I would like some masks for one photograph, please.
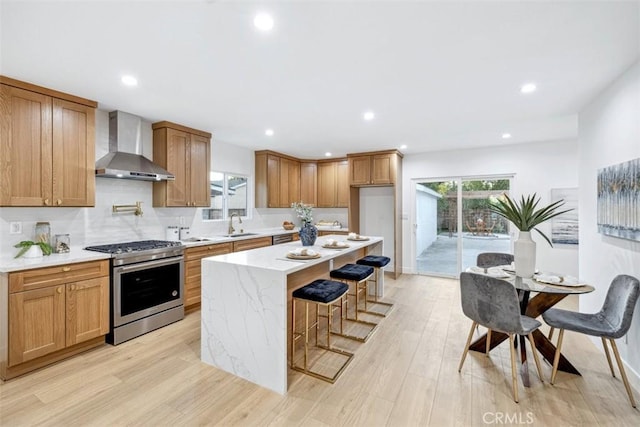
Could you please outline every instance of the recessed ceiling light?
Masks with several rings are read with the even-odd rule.
[[[264,13],[258,13],[254,18],[254,26],[258,29],[262,31],[271,31],[274,25],[274,21],[270,14]]]
[[[274,134],[274,130],[272,129],[266,129],[265,131],[265,135],[268,136],[273,136]]]
[[[138,82],[136,78],[133,76],[129,75],[125,75],[121,77],[121,81],[124,85],[131,86],[137,86]]]
[[[537,87],[535,83],[525,83],[527,84],[523,84],[520,89],[521,93],[526,94],[531,93],[536,91]]]
[[[512,135],[509,133],[504,133],[501,135],[503,139],[507,139],[511,138]]]
[[[364,120],[369,121],[373,120],[375,116],[374,112],[372,111],[368,111],[363,114],[363,116]]]
[[[404,144],[400,146],[400,149],[405,149],[408,147],[406,146],[408,145]]]
[[[332,155],[332,153],[330,152],[325,152],[325,156],[327,157],[331,157]]]

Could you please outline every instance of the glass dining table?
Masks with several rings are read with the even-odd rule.
[[[580,283],[576,279],[565,276],[569,280],[565,281],[563,275],[552,275],[541,276],[555,279],[547,283],[531,278],[525,278],[512,275],[503,279],[513,284],[519,293],[521,313],[535,319],[543,313],[570,295],[588,293],[594,291],[594,286]],[[556,351],[556,346],[539,330],[534,330],[533,336],[536,347],[542,356],[550,363],[552,362]],[[530,387],[525,341],[525,337],[521,336],[519,341],[522,366],[521,373],[524,386]],[[560,354],[558,369],[570,373],[580,375],[580,373],[563,354]],[[508,335],[492,330],[490,345],[491,350],[507,339]],[[470,345],[469,349],[474,351],[485,352],[487,336],[486,333]]]

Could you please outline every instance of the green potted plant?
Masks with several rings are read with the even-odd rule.
[[[24,255],[25,257],[30,258],[34,258],[39,257],[43,255],[50,255],[53,251],[51,245],[45,242],[36,242],[29,240],[18,242],[14,247],[19,248],[20,249],[14,258],[18,258]]]
[[[519,202],[510,198],[508,195],[504,194],[498,198],[492,199],[489,208],[492,212],[512,222],[520,231],[518,239],[514,243],[514,258],[516,275],[522,277],[532,277],[535,271],[536,244],[531,237],[531,230],[535,230],[552,246],[550,239],[539,229],[536,226],[552,218],[572,210],[568,209],[559,211],[558,209],[564,205],[564,200],[559,200],[543,207],[538,208],[540,199],[535,192],[534,195],[522,196]]]

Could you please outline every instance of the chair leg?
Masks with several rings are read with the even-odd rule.
[[[493,330],[489,329],[487,331],[486,345],[485,352],[487,357],[489,357],[490,348],[491,344],[491,337],[492,331]]]
[[[511,359],[512,384],[514,400],[518,404],[518,386],[517,382],[516,361],[516,351],[514,345],[514,335],[509,333],[509,343]]]
[[[554,327],[550,327],[549,333],[548,335],[548,339],[551,341],[553,337],[555,328]]]
[[[527,335],[530,343],[534,359],[540,380],[543,384],[544,382],[542,374],[541,367],[537,349],[536,348],[532,333],[531,333]]]
[[[561,351],[562,341],[563,341],[564,329],[560,329],[556,351],[554,357],[554,359],[550,384],[554,384],[555,379],[557,372]]]
[[[477,322],[474,321],[472,324],[465,346],[461,360],[459,364],[458,372],[460,372],[462,368],[464,362],[467,355],[473,334],[474,330],[477,326]]]
[[[624,367],[620,358],[616,344],[614,339],[609,339],[615,357],[628,395],[631,403],[632,407],[636,408],[636,404],[625,372]]]
[[[608,363],[609,366],[613,377],[615,378],[615,374],[611,359],[606,340],[604,337],[601,337],[602,342],[605,352]]]

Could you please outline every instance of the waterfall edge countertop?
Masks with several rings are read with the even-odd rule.
[[[301,261],[286,258],[287,251],[302,248],[301,242],[295,242],[205,258],[202,260],[201,339],[201,358],[203,362],[282,394],[286,394],[288,386],[288,321],[290,310],[289,298],[292,291],[318,278],[327,277],[331,269],[341,267],[344,262],[353,262],[366,254],[381,255],[383,251],[383,237],[371,237],[365,241],[349,241],[345,235],[329,235],[318,238],[315,245],[308,247],[321,255],[319,258]],[[347,243],[349,247],[342,249],[322,248],[329,239]],[[380,273],[377,292],[379,296],[383,296],[384,279]]]

